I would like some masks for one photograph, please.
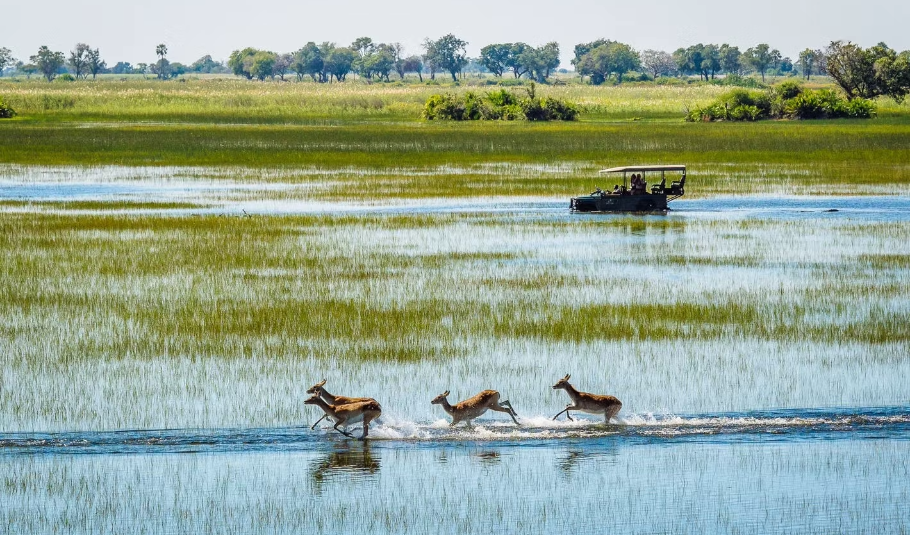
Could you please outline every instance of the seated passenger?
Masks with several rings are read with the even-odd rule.
[[[620,193],[620,187],[617,183],[617,185],[614,185],[613,193],[616,194]]]

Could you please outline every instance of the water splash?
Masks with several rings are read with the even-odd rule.
[[[681,415],[647,413],[626,415],[608,424],[593,419],[580,417],[571,420],[555,420],[546,416],[519,417],[520,426],[508,421],[480,419],[470,426],[461,424],[453,427],[444,419],[420,422],[384,417],[370,429],[370,439],[383,448],[398,448],[406,444],[431,447],[465,443],[513,443],[519,446],[535,447],[589,440],[593,447],[605,439],[621,444],[655,443],[682,440],[721,443],[884,438],[910,440],[910,406],[880,408],[808,410],[802,409],[740,413]],[[327,427],[311,430],[307,427],[282,428],[147,430],[95,432],[0,434],[0,455],[59,454],[174,453],[312,450],[349,439]],[[359,436],[358,425],[352,429]]]

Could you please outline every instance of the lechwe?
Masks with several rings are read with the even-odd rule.
[[[620,411],[622,404],[615,396],[593,394],[577,391],[568,381],[571,376],[567,374],[564,378],[560,379],[552,388],[566,390],[573,403],[568,405],[563,411],[554,416],[554,420],[561,414],[566,413],[568,419],[572,420],[569,411],[578,411],[595,414],[600,414],[604,416],[606,423]]]
[[[317,395],[314,394],[303,403],[317,405],[335,422],[334,429],[346,436],[353,438],[353,434],[339,428],[339,425],[345,425],[362,420],[363,424],[363,433],[360,439],[366,439],[368,435],[369,423],[381,415],[381,406],[375,400],[351,403],[342,405],[333,405],[326,402]]]
[[[316,394],[330,405],[343,405],[360,402],[376,401],[375,399],[367,397],[355,397],[339,396],[333,395],[323,388],[327,381],[325,380],[316,384],[305,392],[309,394]],[[314,423],[311,429],[315,429],[316,425],[324,419],[330,416],[326,412],[321,418]],[[359,420],[354,420],[348,423],[354,423]]]
[[[431,403],[440,405],[453,419],[451,425],[453,426],[460,422],[465,421],[470,425],[472,420],[482,415],[488,410],[508,413],[513,420],[518,425],[517,415],[508,400],[499,403],[500,393],[493,390],[485,390],[470,398],[453,405],[446,399],[449,394],[449,390],[433,399]]]

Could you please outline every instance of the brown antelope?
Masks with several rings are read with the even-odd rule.
[[[554,416],[554,420],[561,414],[566,413],[568,419],[572,420],[569,411],[578,411],[604,415],[606,423],[620,411],[622,404],[616,397],[607,395],[598,395],[577,391],[568,381],[571,376],[567,374],[564,378],[560,379],[552,388],[566,390],[573,403],[568,405],[563,411]]]
[[[360,402],[376,401],[375,399],[366,397],[356,397],[338,396],[330,394],[324,387],[326,380],[321,381],[306,391],[309,394],[313,394],[317,395],[326,402],[331,405],[343,405]],[[326,412],[322,417],[314,423],[311,429],[315,429],[316,425],[324,419],[330,416]]]
[[[469,426],[472,420],[482,415],[488,410],[508,413],[515,423],[519,423],[516,418],[517,414],[508,400],[499,403],[500,393],[493,390],[485,390],[468,399],[452,405],[446,399],[449,394],[448,390],[432,400],[431,404],[440,404],[447,413],[453,417],[452,426],[465,420]]]
[[[333,405],[326,402],[317,395],[313,395],[303,403],[317,405],[335,422],[334,429],[346,436],[353,438],[353,434],[338,428],[343,425],[357,421],[362,420],[363,424],[363,433],[361,439],[366,439],[368,435],[368,427],[370,422],[381,415],[381,406],[374,400],[362,402],[357,402],[344,405]]]

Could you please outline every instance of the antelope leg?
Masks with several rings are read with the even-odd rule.
[[[311,426],[311,430],[315,429],[316,425],[318,425],[322,420],[326,418],[326,416],[328,415],[324,414]]]
[[[519,424],[518,420],[515,418],[514,411],[511,407],[507,407],[501,404],[497,406],[490,406],[490,409],[495,411],[507,413],[513,420],[517,424]],[[508,401],[504,402],[508,404]]]

